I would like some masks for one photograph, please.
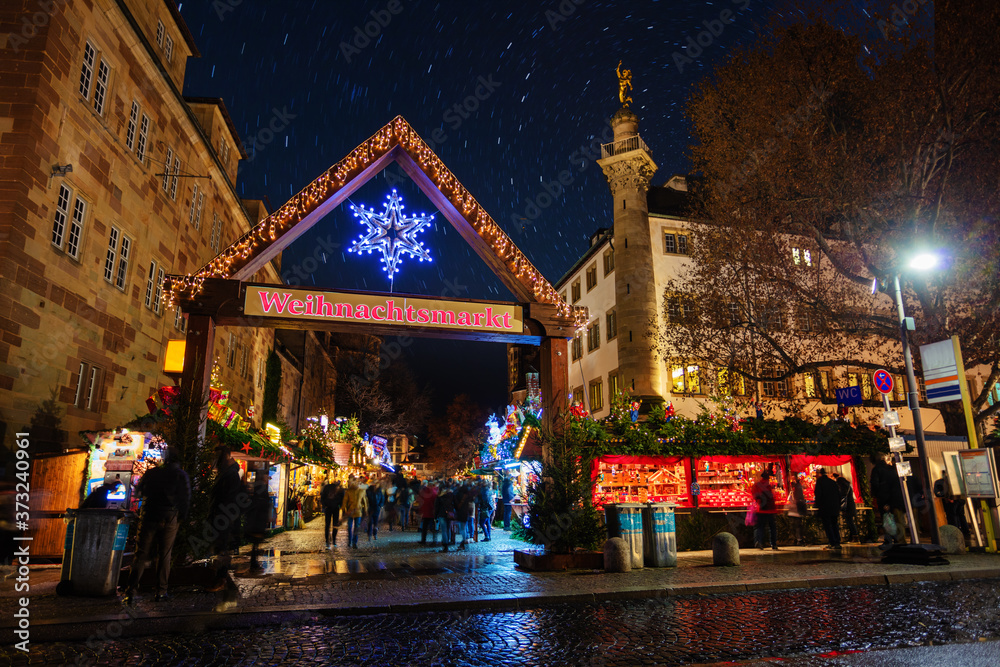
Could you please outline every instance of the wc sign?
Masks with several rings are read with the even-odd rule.
[[[863,400],[860,386],[850,386],[845,388],[836,388],[835,390],[837,403],[846,407],[855,406],[862,406]]]

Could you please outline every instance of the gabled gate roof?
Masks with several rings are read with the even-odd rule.
[[[586,322],[586,310],[573,308],[563,300],[552,286],[416,132],[401,116],[397,116],[256,226],[195,273],[184,276],[170,276],[170,302],[174,305],[180,296],[192,297],[200,291],[206,278],[225,278],[246,281],[295,240],[340,205],[358,189],[395,160],[520,302],[556,304],[559,315]]]

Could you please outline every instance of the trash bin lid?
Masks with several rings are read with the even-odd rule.
[[[676,503],[668,502],[662,501],[664,502],[651,502],[647,503],[649,507],[654,508],[652,507],[663,508],[674,508],[677,506]]]
[[[645,507],[646,505],[642,503],[620,503],[616,506],[623,508],[634,509],[639,509]]]

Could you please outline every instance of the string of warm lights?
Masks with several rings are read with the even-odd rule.
[[[416,132],[401,116],[398,116],[321,175],[271,215],[263,220],[194,274],[170,276],[167,295],[169,306],[175,307],[180,296],[193,297],[202,291],[204,281],[209,278],[228,278],[296,224],[333,196],[352,179],[398,144],[409,154],[423,171],[485,241],[522,285],[529,289],[538,302],[557,305],[560,316],[572,317],[577,328],[585,327],[588,319],[587,308],[575,308],[566,303],[551,285]]]

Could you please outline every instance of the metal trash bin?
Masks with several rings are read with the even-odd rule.
[[[621,537],[630,545],[632,556],[632,568],[642,568],[644,564],[643,545],[643,528],[642,513],[643,505],[638,503],[605,504],[606,526],[609,538]]]
[[[121,567],[121,562],[130,527],[135,515],[131,512],[117,509],[77,509],[67,511],[68,524],[63,558],[61,582],[57,588],[58,593],[85,596],[110,596],[116,594]]]
[[[648,503],[643,509],[644,554],[645,564],[654,567],[675,567],[677,563],[677,554],[674,504],[663,502]]]

